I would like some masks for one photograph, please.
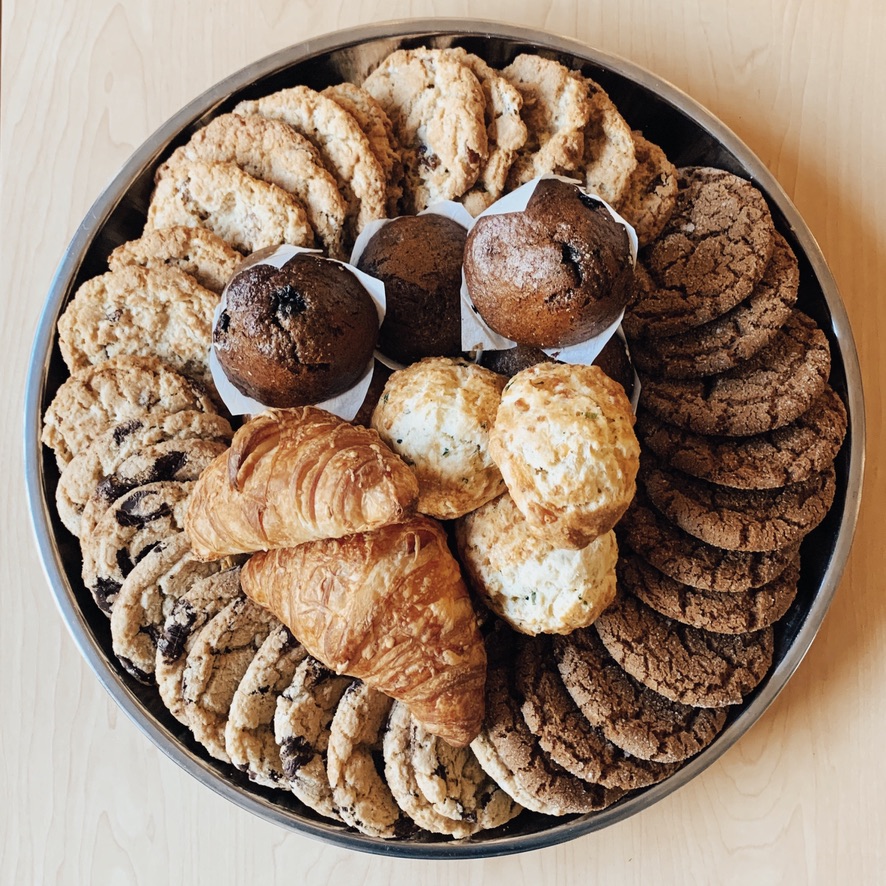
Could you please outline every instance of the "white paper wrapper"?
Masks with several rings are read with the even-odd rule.
[[[498,200],[472,220],[471,228],[479,218],[500,214],[524,211],[539,182],[546,179],[555,179],[577,185],[581,191],[601,202],[616,222],[626,228],[630,244],[632,260],[636,264],[638,241],[633,227],[599,196],[582,187],[579,181],[561,176],[547,174],[532,180]],[[483,320],[470,298],[465,279],[462,273],[461,299],[462,313],[462,347],[463,351],[506,350],[517,346],[515,342],[493,331]],[[623,311],[610,327],[585,341],[563,348],[543,349],[546,354],[562,362],[580,364],[591,364],[621,324]]]
[[[222,368],[213,345],[210,351],[209,364],[213,380],[220,397],[232,415],[254,414],[264,411],[268,406],[244,394],[231,383]],[[349,421],[355,417],[366,397],[373,373],[374,357],[369,362],[360,380],[347,390],[333,398],[314,405]],[[285,244],[273,249],[261,251],[246,259],[238,269],[238,273],[248,267],[265,264],[279,269],[294,256],[300,253],[318,254],[319,250],[296,247]],[[385,317],[386,303],[384,283],[346,263],[331,259],[325,259],[343,265],[356,277],[372,299],[378,314],[379,327]],[[213,330],[227,304],[225,288],[214,314]]]

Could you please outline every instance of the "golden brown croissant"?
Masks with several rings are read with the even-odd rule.
[[[477,735],[483,719],[486,654],[469,595],[440,525],[428,518],[418,516],[405,523],[340,539],[314,542],[297,547],[255,554],[242,569],[241,582],[246,595],[272,611],[285,624],[312,655],[336,672],[348,674],[405,703],[425,728],[454,745],[465,746]]]
[[[414,512],[418,494],[417,481],[407,465],[382,442],[375,430],[354,426],[318,408],[268,410],[242,426],[234,435],[231,448],[210,464],[197,481],[184,524],[197,556],[208,561],[234,554],[292,546],[319,539],[332,538],[375,529],[404,519]]]

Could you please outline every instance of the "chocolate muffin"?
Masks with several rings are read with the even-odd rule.
[[[508,350],[494,351],[485,351],[480,359],[481,365],[503,375],[510,377],[531,366],[541,362],[557,362],[554,358],[548,355],[542,349],[524,345],[519,345]],[[632,397],[634,380],[633,366],[624,342],[619,336],[613,336],[606,343],[593,363],[601,368],[605,374],[622,385],[628,398]]]
[[[220,315],[213,334],[218,359],[229,380],[243,393],[271,407],[292,407],[318,403],[345,391],[363,376],[377,341],[378,315],[372,299],[354,275],[344,265],[302,252],[278,268],[265,264],[253,264],[234,276],[226,289],[227,308]]]
[[[379,334],[379,349],[390,358],[407,364],[431,356],[459,356],[461,347],[460,306],[461,269],[467,232],[461,225],[442,215],[402,216],[383,226],[370,240],[358,262],[359,269],[383,281],[386,292],[386,315]]]
[[[477,310],[493,330],[521,344],[544,348],[572,346],[597,334],[613,323],[630,298],[633,276],[630,242],[625,227],[615,222],[602,202],[585,194],[570,183],[552,179],[540,181],[524,211],[480,217],[468,236],[464,259],[464,271],[468,290]]]

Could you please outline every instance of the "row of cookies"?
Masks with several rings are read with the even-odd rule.
[[[522,809],[485,775],[469,748],[456,749],[426,732],[402,704],[352,678],[337,675],[312,658],[273,616],[242,593],[237,565],[197,563],[182,533],[173,533],[134,568],[117,599],[112,620],[117,651],[117,620],[153,661],[153,673],[163,702],[210,755],[245,772],[253,783],[292,792],[301,802],[323,816],[384,839],[414,835],[419,829],[459,838],[506,823]],[[151,618],[157,607],[158,590],[165,598],[166,619],[159,625]]]
[[[680,170],[676,209],[658,240],[640,253],[637,292],[624,322],[643,384],[636,430],[644,448],[636,498],[618,529],[624,551],[618,566],[620,598],[595,626],[608,651],[632,676],[671,699],[686,704],[736,704],[769,666],[772,656],[772,625],[786,614],[798,591],[801,540],[823,520],[835,497],[836,479],[833,464],[846,432],[846,408],[827,383],[831,363],[827,339],[812,319],[796,309],[800,278],[796,256],[774,226],[763,196],[749,183],[721,170],[689,168]],[[713,651],[725,662],[744,662],[742,671],[708,664]]]

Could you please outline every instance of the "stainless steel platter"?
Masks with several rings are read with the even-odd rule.
[[[426,858],[484,857],[531,850],[566,841],[631,817],[681,787],[718,759],[765,711],[797,668],[819,629],[846,564],[858,513],[864,458],[864,406],[856,348],[844,306],[821,251],[787,195],[757,157],[713,115],[676,88],[635,65],[569,39],[492,22],[436,19],[394,22],[345,30],[301,43],[259,61],[224,80],[190,103],[158,130],[134,154],[89,211],[62,258],[48,294],[32,351],[25,410],[25,464],[31,514],[43,565],[60,612],[85,659],[113,698],[155,745],[203,784],[245,809],[286,828],[345,847],[387,855]],[[56,322],[67,300],[83,281],[106,270],[106,257],[116,245],[141,233],[156,165],[212,116],[229,111],[238,101],[302,82],[317,89],[346,78],[359,81],[374,64],[394,49],[422,45],[460,45],[501,67],[522,51],[538,52],[586,72],[605,87],[630,125],[663,147],[675,165],[717,165],[750,179],[766,194],[777,226],[798,254],[801,270],[800,307],[816,319],[830,339],[833,365],[831,383],[847,404],[850,422],[848,438],[837,460],[838,492],[828,518],[804,542],[800,593],[788,614],[776,627],[775,666],[753,695],[735,711],[715,742],[666,781],[630,796],[601,813],[556,819],[526,812],[509,826],[456,843],[432,837],[394,843],[370,838],[315,816],[285,792],[260,789],[231,767],[213,761],[163,707],[154,689],[135,683],[117,663],[112,651],[109,624],[81,584],[79,545],[57,519],[54,502],[58,474],[53,456],[40,445],[41,416],[66,374],[56,343]]]

